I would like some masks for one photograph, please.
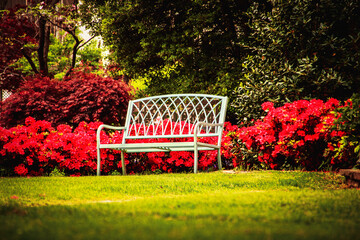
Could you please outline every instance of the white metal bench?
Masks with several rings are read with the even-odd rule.
[[[122,173],[126,175],[126,168],[124,158],[124,152],[130,153],[135,152],[149,152],[190,151],[194,151],[194,173],[197,173],[198,165],[198,150],[217,150],[218,169],[222,169],[220,152],[221,144],[221,140],[225,118],[228,99],[222,96],[199,94],[177,94],[175,95],[166,95],[144,98],[130,101],[128,107],[125,126],[117,127],[103,124],[98,127],[97,132],[97,174],[99,177],[101,168],[100,149],[112,149],[121,150]],[[100,133],[104,128],[114,130],[123,131],[122,144],[102,144],[100,140]],[[143,139],[150,139],[170,138],[189,138],[194,140],[189,141],[173,142],[139,143],[132,143],[128,140]],[[217,137],[217,144],[204,143],[200,142],[201,137]]]

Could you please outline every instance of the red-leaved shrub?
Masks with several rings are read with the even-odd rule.
[[[24,53],[31,55],[35,48],[30,45],[36,44],[39,36],[38,32],[35,30],[36,28],[35,22],[28,17],[25,12],[17,12],[21,8],[19,5],[14,8],[1,11],[0,16],[0,85],[0,89],[6,89],[12,91],[16,90],[20,85],[23,82],[22,73],[11,64],[15,63],[19,59],[24,56]]]
[[[27,117],[32,117],[38,120],[45,120],[51,122],[53,126],[64,124],[68,124],[75,127],[82,121],[90,122],[95,121],[102,121],[108,123],[117,123],[122,121],[126,114],[128,103],[130,99],[130,88],[125,82],[108,78],[104,78],[94,74],[76,71],[65,81],[60,81],[39,76],[28,78],[23,86],[15,93],[8,98],[0,105],[1,109],[0,125],[7,128],[16,126],[23,123]]]

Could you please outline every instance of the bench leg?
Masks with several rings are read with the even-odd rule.
[[[100,154],[100,149],[101,148],[97,147],[97,176],[100,176],[100,167],[101,163]]]
[[[219,148],[217,151],[218,168],[218,170],[222,170],[221,154],[220,149]]]
[[[194,151],[194,173],[197,173],[198,167],[198,151],[196,148]]]
[[[125,175],[126,175],[126,169],[124,156],[124,152],[122,150],[121,152],[121,156],[122,170],[122,174]]]

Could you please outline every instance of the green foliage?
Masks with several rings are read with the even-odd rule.
[[[77,58],[78,64],[75,66],[79,66],[80,62],[92,67],[96,69],[100,69],[102,62],[102,54],[104,50],[103,48],[99,47],[99,42],[95,40],[94,40],[78,50]]]
[[[135,1],[128,0],[119,2],[109,1],[85,0],[81,5],[83,21],[94,30],[102,34],[105,42],[114,52],[116,60],[128,76],[137,78],[141,77],[146,79],[147,88],[144,93],[150,95],[169,93],[194,92],[211,93],[225,95],[229,95],[238,84],[237,74],[241,65],[239,61],[242,55],[242,47],[237,44],[245,33],[245,18],[244,13],[248,6],[247,1],[218,1],[214,0],[206,1],[179,0],[173,1],[151,1],[147,0]],[[93,22],[95,18],[101,19],[101,25]]]
[[[66,34],[63,30],[58,33],[64,37],[60,40],[53,35],[50,35],[50,39],[51,43],[49,47],[48,59],[49,73],[50,76],[53,76],[57,79],[63,79],[66,73],[71,65],[71,60],[73,52],[73,47],[75,43],[74,38],[70,34]],[[98,43],[95,39],[78,50],[77,54],[77,60],[76,67],[83,63],[96,69],[100,69],[101,65],[102,54],[103,50],[98,47]],[[28,61],[22,56],[14,65],[17,70],[21,71],[25,76],[32,75],[33,71]],[[33,52],[31,57],[36,60],[36,52]],[[38,62],[34,60],[34,64],[38,67]]]
[[[50,174],[49,176],[54,177],[65,177],[65,173],[57,168],[54,168],[54,169]]]
[[[360,64],[358,60],[360,56],[359,46],[360,40],[360,26],[359,22],[360,6],[359,1],[342,1],[338,3],[329,0],[313,1],[303,1],[293,0],[291,1],[272,1],[271,10],[266,9],[263,5],[255,3],[248,11],[250,33],[250,38],[242,44],[252,52],[243,62],[243,73],[240,78],[241,82],[236,91],[237,99],[233,106],[237,109],[237,114],[239,122],[259,118],[261,115],[260,106],[262,102],[269,101],[274,102],[276,106],[280,106],[287,102],[303,99],[317,98],[325,100],[330,97],[345,100],[354,92],[360,92]]]
[[[65,32],[61,31],[60,34],[66,35],[65,36],[62,41],[61,41],[53,35],[50,36],[51,43],[49,47],[48,61],[49,69],[49,73],[52,75],[65,75],[66,71],[67,71],[71,64],[72,48],[75,43],[74,39],[68,34],[65,34]]]
[[[48,58],[49,70],[51,74],[57,76],[57,78],[62,78],[71,66],[71,60],[73,52],[73,49],[75,42],[74,38],[69,34],[63,32],[59,32],[64,36],[62,40],[57,39],[55,36],[51,35],[51,44],[49,48],[49,54]],[[75,66],[77,67],[83,63],[95,69],[99,69],[101,65],[102,53],[102,49],[98,47],[98,42],[95,40],[93,40],[78,50],[76,58],[77,61]],[[79,34],[78,30],[76,34]]]
[[[335,122],[334,129],[348,133],[345,135],[340,137],[339,142],[335,147],[335,157],[340,158],[347,157],[351,161],[356,162],[357,159],[357,165],[353,168],[360,168],[360,94],[357,93],[353,95],[351,99],[346,102],[345,106],[335,110],[339,113],[339,118]]]
[[[140,98],[145,96],[144,91],[146,89],[146,85],[145,84],[146,78],[142,77],[140,77],[138,78],[132,79],[129,84],[132,88],[134,92],[133,94],[135,99]]]
[[[184,93],[184,90],[188,88],[187,84],[191,82],[182,81],[179,75],[180,72],[183,67],[181,63],[177,62],[172,65],[165,66],[159,69],[153,68],[149,69],[145,74],[141,75],[137,75],[133,80],[134,82],[138,82],[142,88],[137,95],[141,96],[141,94],[146,95],[156,95],[162,93]],[[143,84],[142,86],[141,81]]]
[[[236,97],[231,105],[236,109],[236,114],[238,118],[239,122],[249,122],[254,119],[259,119],[262,115],[261,104],[265,102],[266,100],[274,103],[278,106],[286,102],[290,102],[290,99],[297,99],[300,94],[300,90],[296,88],[296,82],[300,79],[293,79],[291,71],[291,67],[288,63],[284,63],[278,59],[267,59],[256,56],[249,56],[242,64],[244,74],[241,79],[239,86],[236,90]]]

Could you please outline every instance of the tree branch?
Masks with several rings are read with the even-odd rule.
[[[95,35],[92,36],[86,41],[78,47],[78,50],[88,43],[97,36]]]
[[[84,46],[92,40],[95,36],[96,35],[94,35],[87,40],[87,41],[80,45],[80,43],[83,41],[79,39],[76,35],[74,30],[73,32],[69,32],[73,37],[75,41],[75,44],[73,48],[72,59],[72,63],[70,67],[67,72],[66,71],[65,77],[69,76],[73,69],[74,69],[76,62],[76,58],[78,50]]]
[[[25,49],[22,48],[21,51],[25,58],[26,58],[35,74],[38,74],[39,72],[36,67],[32,59],[29,55],[25,50]]]

